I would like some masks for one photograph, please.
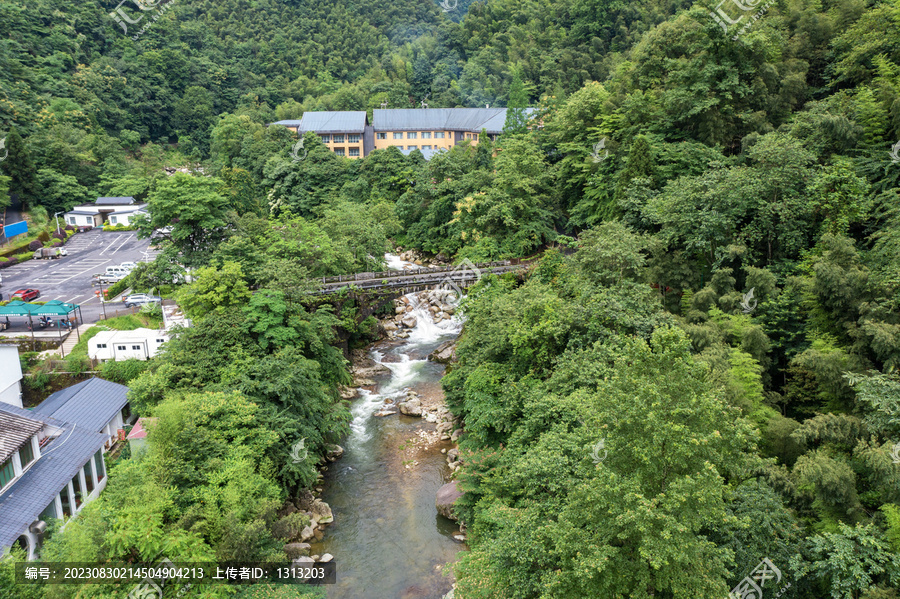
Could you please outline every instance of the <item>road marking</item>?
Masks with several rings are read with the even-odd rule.
[[[121,234],[116,237],[116,239],[111,242],[107,247],[99,252],[101,255],[103,254],[113,246],[122,236]]]
[[[95,266],[92,266],[84,270],[76,273],[54,284],[58,284],[66,282],[76,277],[91,271],[95,269]],[[100,264],[102,264],[107,262],[111,262],[111,260],[107,260]]]
[[[84,296],[80,295],[78,295],[76,296],[64,301],[66,302],[63,303],[78,303],[75,301]]]
[[[124,245],[130,241],[131,241],[132,237],[131,235],[127,235],[125,239],[112,253],[113,254],[114,254],[121,249]]]

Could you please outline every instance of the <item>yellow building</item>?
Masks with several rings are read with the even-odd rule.
[[[372,150],[394,146],[405,154],[419,149],[427,159],[437,152],[448,149],[466,140],[475,146],[483,129],[493,141],[501,134],[506,118],[506,108],[428,108],[424,109],[374,109],[372,125],[368,125],[365,111],[306,112],[300,120],[280,121],[272,124],[286,126],[301,135],[309,131],[315,132],[327,147],[339,155],[354,158],[368,155]]]

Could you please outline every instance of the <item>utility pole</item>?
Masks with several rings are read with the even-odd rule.
[[[65,214],[62,212],[57,212],[53,215],[56,221],[57,230],[57,234],[60,235],[61,234],[60,227],[58,219],[58,215],[61,214]]]
[[[104,319],[106,321],[107,317],[105,309],[105,301],[103,285],[102,279],[100,282],[99,280],[100,287],[100,291],[99,298],[102,306]]]

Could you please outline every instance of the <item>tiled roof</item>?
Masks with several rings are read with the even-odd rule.
[[[70,425],[63,425],[62,433],[41,450],[42,455],[27,471],[4,492],[0,496],[0,548],[11,546],[16,540],[39,516],[55,497],[95,453],[102,448],[107,439],[105,435]]]
[[[0,409],[0,464],[22,446],[34,435],[44,427],[43,422],[23,414],[13,413]],[[0,403],[0,407],[5,407],[10,404]]]
[[[127,402],[128,387],[95,377],[54,393],[33,410],[35,414],[50,416],[57,420],[73,424],[91,431],[100,431],[124,406]]]
[[[428,109],[374,109],[373,114],[374,131],[435,130],[478,132],[482,129],[486,129],[488,133],[501,134],[505,123],[507,108],[430,108]],[[528,114],[535,109],[525,109]]]
[[[447,151],[442,148],[440,149],[419,149],[418,151],[422,153],[423,156],[426,161],[430,160],[434,155],[442,151]],[[404,150],[399,150],[405,155],[410,155],[414,150],[402,149]]]
[[[367,119],[366,111],[323,111],[321,112],[305,112],[299,126],[299,133],[310,131],[325,134],[347,132],[363,134]]]

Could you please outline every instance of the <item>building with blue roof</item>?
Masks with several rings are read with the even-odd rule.
[[[97,378],[93,378],[53,394],[32,411],[0,402],[0,551],[15,545],[24,548],[30,560],[36,556],[49,520],[54,518],[64,520],[77,515],[86,503],[99,495],[108,480],[102,454],[111,447],[118,435],[118,431],[131,417],[127,399],[127,387]]]

